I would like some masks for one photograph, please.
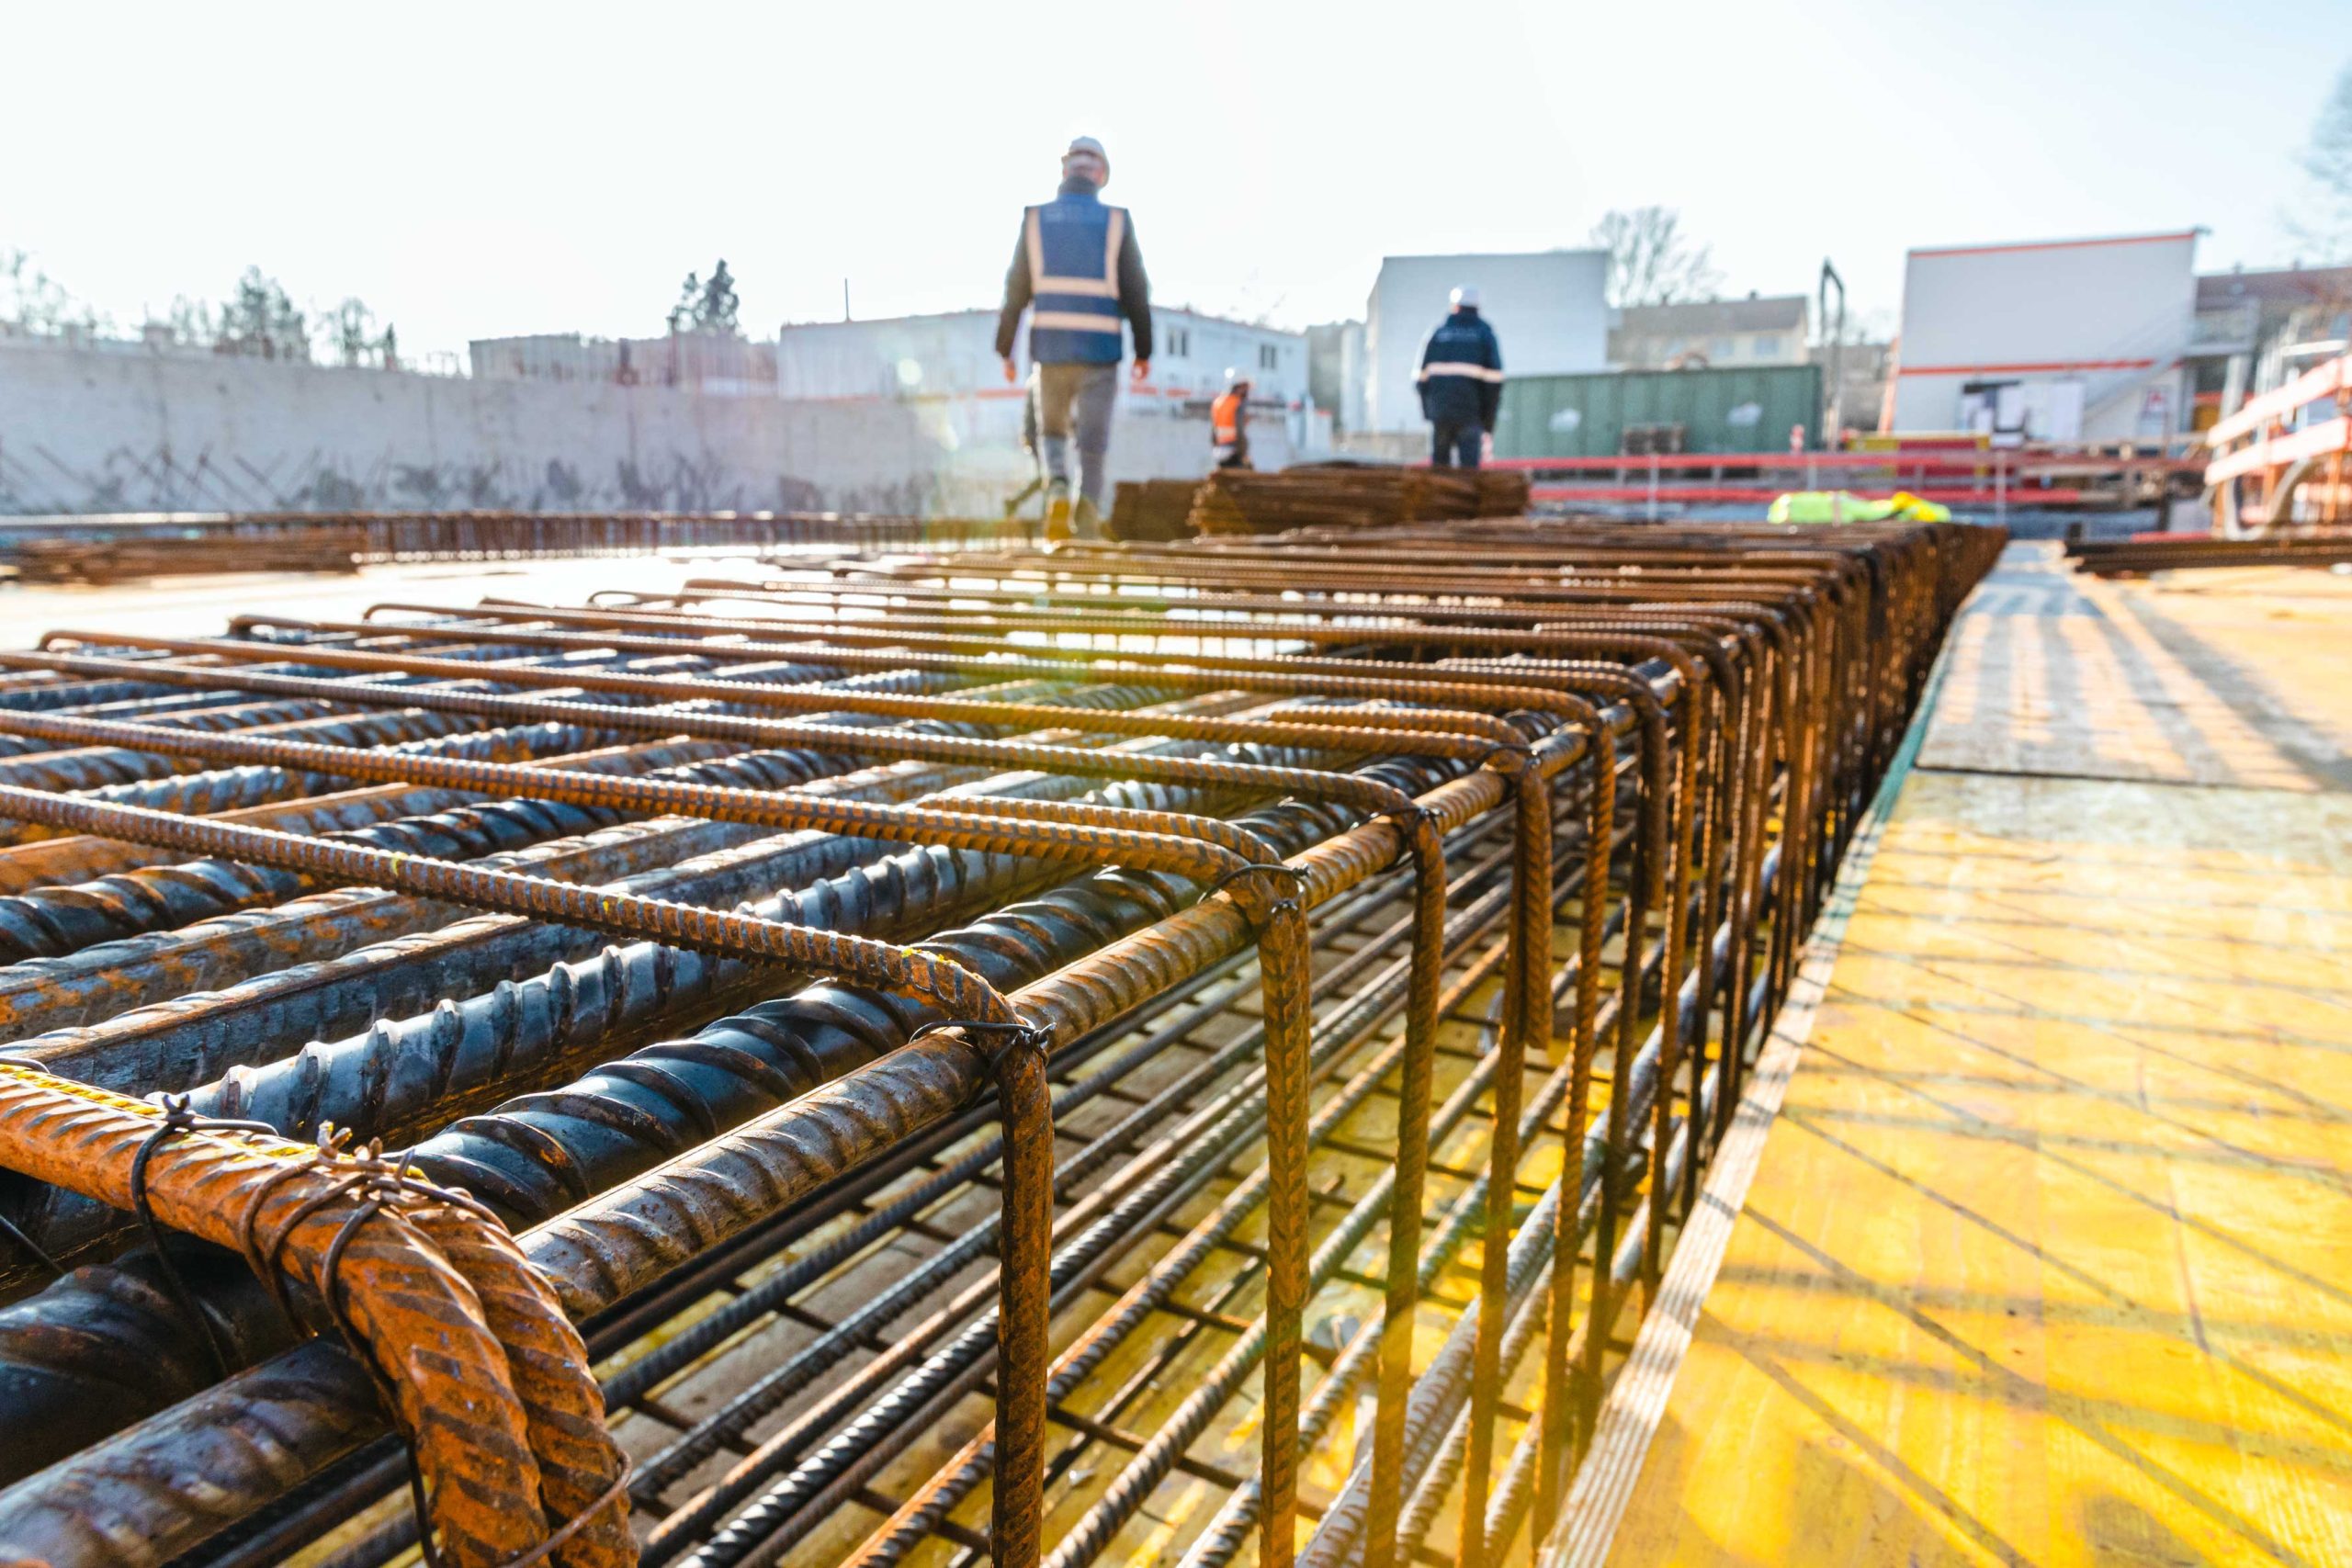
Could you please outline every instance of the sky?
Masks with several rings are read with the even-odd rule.
[[[746,5],[470,4],[130,6],[93,1],[10,8],[0,241],[127,329],[181,296],[219,299],[254,265],[318,310],[355,295],[398,326],[403,351],[460,350],[469,338],[528,333],[656,334],[685,274],[727,259],[752,335],[806,320],[859,318],[995,304],[1023,204],[1051,196],[1060,149],[1078,132],[1101,138],[1114,168],[1106,197],[1131,208],[1158,300],[1294,326],[1360,315],[1382,254],[1577,246],[1608,209],[1663,204],[1711,248],[1727,294],[1810,292],[1824,257],[1835,261],[1860,315],[1894,324],[1906,247],[2203,227],[2201,268],[2288,262],[2298,152],[2334,77],[2352,62],[2352,0],[2312,0],[2291,10],[2206,0],[1681,0],[1674,5],[1317,3]]]

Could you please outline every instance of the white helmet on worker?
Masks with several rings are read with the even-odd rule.
[[[1477,309],[1480,303],[1479,289],[1474,285],[1466,285],[1454,288],[1451,294],[1451,305],[1456,309]]]
[[[1250,378],[1236,367],[1227,367],[1224,373],[1224,378],[1228,387],[1244,388],[1251,385]]]
[[[1106,153],[1099,141],[1091,136],[1078,136],[1069,142],[1062,160],[1062,173],[1065,178],[1083,178],[1099,186],[1107,186],[1110,169]]]

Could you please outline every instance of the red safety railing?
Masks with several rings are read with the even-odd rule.
[[[1537,480],[1531,492],[1537,501],[1614,504],[1766,504],[1791,490],[1849,489],[1869,491],[1903,491],[1931,502],[1960,507],[2138,505],[2200,475],[2203,457],[2041,448],[1961,448],[1931,442],[1876,451],[1673,454],[1495,459],[1488,467],[1528,473]]]
[[[2238,412],[2218,423],[2206,435],[2212,457],[2203,472],[2218,533],[2238,536],[2294,524],[2297,495],[2308,493],[2315,501],[2307,522],[2333,527],[2352,513],[2346,491],[2346,455],[2352,450],[2352,355],[2321,364],[2282,387],[2250,400]],[[2287,424],[2311,405],[2333,400],[2336,415],[2291,429]]]

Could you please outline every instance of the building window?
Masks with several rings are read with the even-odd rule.
[[[1777,357],[1781,352],[1781,340],[1777,334],[1758,334],[1752,339],[1752,352],[1754,358],[1762,359]]]
[[[1189,328],[1175,326],[1163,326],[1161,334],[1165,347],[1165,357],[1183,358],[1189,355]]]
[[[1279,368],[1279,351],[1276,345],[1269,344],[1261,344],[1259,348],[1259,363],[1261,369],[1272,370]]]
[[[1736,351],[1736,342],[1728,337],[1717,337],[1710,341],[1707,353],[1711,362],[1727,361],[1734,357]]]

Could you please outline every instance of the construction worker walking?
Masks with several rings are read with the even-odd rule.
[[[1213,452],[1217,468],[1250,468],[1247,426],[1248,401],[1252,383],[1232,368],[1226,372],[1227,389],[1211,405],[1211,430]]]
[[[1497,336],[1480,313],[1478,291],[1473,286],[1456,288],[1451,295],[1452,312],[1428,339],[1418,377],[1423,413],[1432,423],[1434,467],[1480,468],[1485,434],[1494,427],[1504,378]]]
[[[1129,213],[1099,199],[1110,175],[1107,155],[1094,138],[1080,136],[1070,143],[1061,162],[1062,181],[1054,201],[1028,208],[1005,288],[996,343],[1008,383],[1020,379],[1013,352],[1022,314],[1029,310],[1029,354],[1037,367],[1037,405],[1047,485],[1046,537],[1056,542],[1077,535],[1099,538],[1119,364],[1123,356],[1122,317],[1134,335],[1133,378],[1147,379],[1153,345],[1148,280]],[[1074,434],[1078,449],[1077,501],[1073,514],[1070,446]]]

